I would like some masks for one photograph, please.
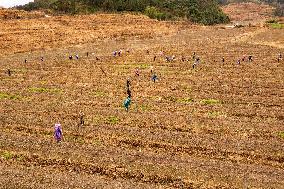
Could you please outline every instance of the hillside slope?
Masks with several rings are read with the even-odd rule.
[[[57,13],[66,13],[70,14],[83,13],[93,13],[97,11],[112,12],[121,12],[126,11],[143,13],[152,18],[160,20],[174,20],[181,19],[204,24],[208,25],[221,23],[225,23],[229,21],[228,17],[225,15],[219,7],[216,0],[180,0],[176,1],[168,0],[131,0],[126,1],[120,0],[107,0],[109,1],[99,0],[94,1],[92,0],[76,0],[78,1],[70,0],[40,0],[30,3],[24,6],[19,6],[18,9],[30,10],[49,9]]]

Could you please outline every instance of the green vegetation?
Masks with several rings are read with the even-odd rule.
[[[175,101],[179,103],[183,103],[187,104],[193,102],[193,99],[191,98],[179,98]]]
[[[107,123],[110,124],[117,124],[119,122],[119,118],[115,116],[109,116],[106,120]]]
[[[104,92],[102,91],[97,90],[99,91],[96,91],[93,93],[95,97],[103,97],[108,95]]]
[[[146,69],[150,67],[150,65],[148,64],[141,64],[140,67],[140,69]]]
[[[2,99],[17,100],[21,98],[19,95],[9,94],[8,93],[0,92],[0,101]]]
[[[150,111],[151,109],[152,108],[148,105],[146,105],[142,104],[139,108],[142,110],[140,111]]]
[[[5,151],[1,153],[1,157],[2,157],[6,160],[12,159],[14,156],[14,154],[10,152],[6,151]]]
[[[214,99],[204,99],[200,101],[200,103],[208,105],[213,105],[222,103],[218,100]]]
[[[92,13],[97,11],[114,12],[123,12],[123,11],[144,13],[151,18],[160,20],[179,19],[183,19],[207,25],[222,23],[225,23],[229,21],[229,18],[223,13],[218,4],[216,0],[175,0],[177,1],[169,0],[39,0],[23,6],[18,6],[19,9],[29,10],[45,9],[55,13],[67,13],[71,14],[82,13]]]
[[[44,88],[40,87],[41,88],[36,87],[32,87],[28,89],[30,92],[39,93],[56,93],[54,94],[60,93],[63,91],[60,89],[55,88],[53,89]]]
[[[167,96],[169,97],[165,97],[165,100],[172,101],[170,102],[182,103],[186,104],[190,103],[194,101],[192,98],[187,97],[183,98],[179,98],[171,96]]]
[[[208,112],[208,117],[211,118],[215,118],[220,116],[223,115],[222,112],[216,111],[211,111],[213,112]]]
[[[284,28],[284,24],[283,23],[279,23],[279,20],[275,19],[269,19],[271,20],[267,20],[266,23],[268,26],[274,29],[283,29]]]
[[[278,23],[273,23],[269,25],[274,29],[284,29],[284,24]]]
[[[283,139],[284,139],[284,131],[280,131],[282,132],[279,132],[279,136]]]

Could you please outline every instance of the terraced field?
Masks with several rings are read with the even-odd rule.
[[[1,45],[0,74],[0,173],[0,188],[284,188],[284,61],[277,62],[277,54],[283,51],[284,30],[254,27],[232,28],[221,26],[207,27],[190,25],[185,23],[156,22],[139,16],[113,15],[90,16],[91,22],[86,22],[80,17],[70,17],[70,27],[65,27],[66,17],[2,21],[1,25],[7,27],[0,37],[5,45]],[[122,104],[126,96],[126,78],[131,78],[132,102],[129,112],[125,111]],[[64,140],[60,143],[55,143],[53,136],[54,123],[62,123]],[[19,22],[19,28],[25,25],[28,29],[20,31],[25,40],[14,38],[13,22]],[[105,20],[107,30],[92,30],[96,19]],[[194,51],[202,60],[196,69],[192,69],[192,55]],[[54,26],[57,22],[56,31],[34,30],[36,26]],[[166,62],[159,52],[162,51],[167,55],[176,55],[176,61]],[[253,62],[242,61],[239,66],[235,62],[245,55],[253,55]],[[156,83],[150,81],[152,65],[159,79]],[[85,125],[78,128],[80,112],[85,114]],[[112,51],[123,49],[121,57],[112,57]],[[126,19],[131,20],[127,27],[116,28]],[[68,60],[70,54],[79,54],[79,60]],[[141,73],[139,77],[135,75],[135,68],[140,68]],[[56,38],[65,34],[64,29],[68,29],[68,36]],[[108,37],[103,37],[104,31],[108,32]],[[11,69],[11,77],[7,73],[7,69]],[[222,56],[226,60],[222,64]],[[44,62],[39,59],[44,56]]]

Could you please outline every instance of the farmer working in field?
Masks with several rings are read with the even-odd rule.
[[[131,99],[132,98],[128,97],[127,98],[124,102],[124,106],[126,110],[127,111],[128,111],[131,103]]]
[[[54,131],[54,137],[57,142],[61,142],[61,141],[63,137],[62,131],[61,124],[55,124]]]
[[[127,89],[130,88],[130,83],[131,85],[129,77],[126,82],[126,85]]]
[[[200,63],[200,59],[201,58],[197,57],[194,62],[192,66],[193,68],[194,69],[197,65],[198,64]]]
[[[121,56],[122,52],[122,50],[119,50],[118,52],[118,56]]]
[[[140,70],[137,68],[136,67],[135,74],[135,75],[139,77],[140,75]]]
[[[11,70],[9,68],[7,71],[8,76],[11,76]]]
[[[79,127],[85,126],[84,125],[85,121],[84,120],[84,113],[82,112],[81,111],[79,115],[80,117],[80,122]]]
[[[240,66],[241,61],[239,58],[237,61],[238,66],[239,64]]]
[[[280,60],[282,60],[282,54],[280,52],[277,59],[279,64]]]
[[[116,57],[117,53],[117,51],[114,51],[113,54],[114,57]]]
[[[131,94],[130,85],[130,79],[128,78],[126,83],[127,93],[128,97],[131,98]]]
[[[192,56],[193,61],[194,60],[196,56],[196,55],[195,51]]]
[[[248,57],[248,61],[251,62],[253,61],[252,56],[253,55],[249,55]]]
[[[154,63],[157,57],[156,56],[156,55],[155,55],[153,59]]]
[[[156,74],[154,73],[151,79],[154,83],[155,83],[158,78]]]

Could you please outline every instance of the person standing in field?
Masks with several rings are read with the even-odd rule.
[[[131,98],[131,94],[130,85],[130,79],[128,78],[126,82],[126,87],[127,91],[126,91],[129,98]]]
[[[131,98],[129,97],[128,96],[124,102],[124,106],[126,111],[128,111],[131,103]]]
[[[80,112],[79,117],[80,115],[80,122],[79,127],[83,127],[85,123],[84,116],[85,116],[83,112]]]
[[[11,70],[9,69],[7,70],[8,76],[11,76]]]
[[[58,143],[62,141],[63,137],[62,131],[61,124],[57,124],[59,123],[55,124],[54,131],[54,137],[56,141],[57,143],[58,141]]]

